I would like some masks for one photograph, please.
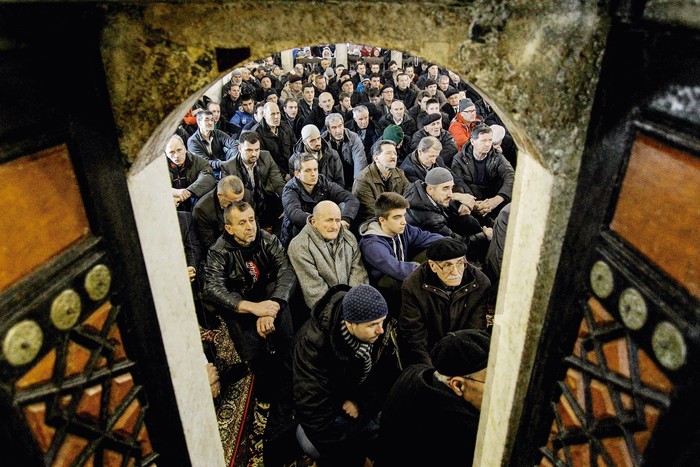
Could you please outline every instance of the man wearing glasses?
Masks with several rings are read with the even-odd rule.
[[[452,120],[449,127],[449,132],[453,137],[457,145],[458,151],[461,151],[464,144],[468,142],[470,138],[473,129],[480,121],[477,115],[476,107],[472,100],[468,98],[459,101],[458,112]]]
[[[464,243],[452,238],[444,238],[433,243],[426,251],[428,260],[419,267],[404,280],[401,290],[402,306],[398,324],[399,347],[402,362],[404,366],[417,363],[432,365],[430,353],[437,342],[451,332],[466,329],[485,330],[487,325],[486,318],[486,305],[489,297],[488,293],[491,283],[485,274],[466,261],[467,248]]]
[[[381,413],[380,423],[379,444],[382,448],[374,464],[375,467],[399,465],[451,465],[468,466],[472,465],[486,376],[490,338],[486,332],[474,330],[462,330],[450,333],[436,344],[431,353],[433,366],[419,364],[408,367],[395,383],[387,398]]]

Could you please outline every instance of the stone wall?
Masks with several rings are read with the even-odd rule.
[[[288,1],[106,5],[106,22],[101,46],[122,153],[128,170],[129,187],[142,245],[167,223],[175,224],[169,193],[153,194],[151,177],[165,176],[165,164],[160,161],[163,145],[189,107],[215,81],[228,71],[217,69],[215,48],[249,48],[252,60],[293,47],[323,43],[361,43],[409,52],[454,70],[482,90],[512,132],[520,148],[513,203],[502,271],[485,399],[476,456],[477,465],[501,465],[505,461],[519,415],[556,269],[570,210],[609,23],[605,2],[562,0],[420,2]],[[167,245],[158,238],[157,247],[143,249],[149,275],[157,278],[158,270],[149,263],[168,271],[176,268],[171,253],[178,246],[175,240]],[[172,293],[165,286],[152,290],[163,320],[171,319],[173,313],[190,313],[166,303]],[[195,458],[209,448],[187,435],[191,453]],[[178,334],[163,338],[172,343],[169,360],[177,362]]]
[[[136,6],[108,6],[102,49],[117,124],[120,130],[121,147],[127,164],[132,164],[157,127],[175,110],[182,115],[194,98],[227,70],[217,70],[215,48],[250,47],[252,60],[293,47],[318,43],[354,42],[407,51],[450,68],[481,89],[497,103],[506,119],[512,119],[521,146],[533,144],[528,152],[539,158],[555,172],[575,178],[608,27],[603,7],[594,2],[564,1],[505,1],[490,2],[479,0],[471,2],[293,2],[279,1],[257,2],[155,4]],[[174,121],[167,120],[168,129],[174,128]]]

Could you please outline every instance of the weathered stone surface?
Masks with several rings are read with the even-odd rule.
[[[197,96],[226,71],[216,69],[215,48],[250,47],[252,60],[292,47],[317,43],[354,42],[407,51],[453,69],[484,91],[504,112],[520,143],[554,173],[575,179],[608,26],[604,5],[588,2],[533,1],[489,2],[479,0],[471,2],[300,2],[271,1],[257,2],[157,4],[134,6],[108,6],[102,49],[117,123],[121,131],[120,144],[127,164],[133,163],[155,129],[170,115],[162,130],[174,130],[178,119]],[[154,157],[159,152],[155,146],[146,150]]]

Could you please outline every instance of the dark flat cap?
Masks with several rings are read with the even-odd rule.
[[[420,123],[424,126],[428,125],[434,122],[442,119],[442,118],[441,114],[427,114],[423,116],[422,116],[420,120]]]
[[[437,85],[437,82],[434,80],[429,78],[429,79],[426,80],[425,85],[426,88],[431,85]]]
[[[289,83],[292,83],[303,80],[301,79],[303,78],[297,75],[291,75],[288,80]]]
[[[459,92],[456,88],[452,87],[450,87],[445,93],[445,97],[448,98],[454,95],[459,93]]]
[[[434,261],[443,261],[462,257],[466,255],[468,250],[464,242],[455,239],[450,237],[448,237],[435,241],[426,251],[427,258]]]
[[[486,368],[488,361],[488,357],[490,342],[490,336],[485,331],[469,329],[451,332],[435,344],[431,352],[431,358],[434,368],[440,373],[446,376],[466,376]]]

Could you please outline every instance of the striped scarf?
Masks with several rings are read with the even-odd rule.
[[[371,356],[372,348],[372,344],[362,342],[351,335],[347,327],[344,322],[341,322],[341,334],[344,340],[350,347],[353,351],[355,357],[363,362],[363,373],[360,380],[360,384],[365,380],[372,367],[372,360]]]

